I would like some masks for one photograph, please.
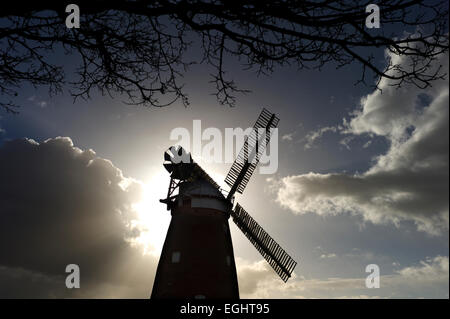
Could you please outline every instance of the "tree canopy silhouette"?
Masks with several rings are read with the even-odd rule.
[[[342,0],[302,1],[250,0],[232,1],[160,0],[156,1],[144,0],[91,0],[51,1],[41,0],[29,2],[14,1],[0,11],[0,78],[1,106],[8,111],[15,112],[14,97],[20,93],[21,86],[27,83],[37,86],[48,86],[50,93],[58,93],[67,85],[74,98],[88,98],[95,88],[104,94],[125,94],[128,103],[152,106],[166,106],[180,99],[187,106],[189,102],[181,78],[191,63],[207,63],[211,68],[212,90],[221,104],[234,106],[236,92],[244,92],[226,72],[225,56],[236,57],[243,69],[255,71],[259,74],[271,74],[276,66],[291,65],[299,69],[320,68],[330,63],[339,68],[354,63],[361,65],[361,74],[354,79],[366,83],[368,77],[376,77],[369,83],[375,83],[384,77],[391,78],[393,85],[401,86],[405,81],[423,87],[429,86],[435,80],[445,76],[440,69],[432,69],[431,65],[436,56],[448,50],[448,1],[406,0],[392,0],[379,2],[381,29],[366,29],[366,7],[373,1]],[[80,63],[74,76],[65,74],[63,64],[51,60],[56,49],[71,55],[78,55]],[[376,48],[407,57],[411,61],[407,69],[392,59],[385,66],[374,59],[374,52]],[[68,29],[64,23],[68,15],[65,10],[68,3],[76,3],[80,9],[80,28]]]

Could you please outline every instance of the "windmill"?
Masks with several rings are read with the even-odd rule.
[[[225,179],[230,189],[227,193],[202,169],[181,146],[173,146],[164,153],[164,166],[170,174],[170,183],[166,199],[159,200],[171,211],[172,217],[158,265],[151,298],[194,298],[198,299],[239,298],[238,285],[232,243],[228,221],[230,217],[239,228],[285,283],[289,279],[297,263],[281,247],[245,210],[239,203],[234,206],[234,196],[236,192],[242,194],[268,143],[273,129],[277,126],[279,119],[268,110],[263,109],[256,122],[251,133],[246,137],[244,144]],[[178,189],[178,194],[173,193]]]

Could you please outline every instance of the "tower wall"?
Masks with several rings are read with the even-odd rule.
[[[210,299],[227,298],[239,298],[236,270],[228,220],[228,204],[222,194],[208,183],[201,180],[180,185],[179,194],[171,210],[172,217],[158,266],[151,298],[206,298]]]

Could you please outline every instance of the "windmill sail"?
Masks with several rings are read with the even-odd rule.
[[[265,109],[263,109],[256,122],[250,135],[246,138],[243,146],[225,179],[226,184],[231,187],[228,197],[230,200],[236,191],[241,194],[245,188],[263,153],[266,146],[269,142],[271,133],[271,129],[273,129],[278,125],[279,119],[272,113]],[[265,134],[258,136],[262,128],[264,133]]]
[[[297,264],[281,247],[238,203],[235,209],[231,213],[234,222],[266,260],[275,271],[285,283],[291,276],[292,272]]]

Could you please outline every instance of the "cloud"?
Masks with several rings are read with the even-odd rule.
[[[0,126],[0,138],[6,133],[5,129]],[[0,116],[0,120],[2,120],[2,116]]]
[[[4,299],[13,298],[55,298],[67,296],[67,289],[64,284],[65,278],[61,275],[57,276],[53,276],[21,268],[0,266],[0,298]]]
[[[330,254],[323,254],[319,257],[322,259],[329,259],[337,257],[337,255],[333,253],[328,253]]]
[[[449,280],[449,260],[447,256],[437,256],[433,258],[427,258],[425,261],[421,261],[418,266],[412,266],[404,268],[396,272],[402,277],[412,281],[426,282],[430,284],[434,283],[438,284]]]
[[[293,133],[289,133],[282,136],[282,140],[285,141],[292,141],[293,139],[293,135],[294,137],[295,132],[291,132]]]
[[[341,128],[340,126],[330,126],[328,127],[322,127],[314,131],[312,131],[308,132],[304,139],[306,142],[304,146],[305,149],[309,149],[313,147],[315,142],[322,137],[325,133],[330,132],[331,132],[335,133],[342,129]]]
[[[319,253],[319,258],[322,259],[329,259],[336,258],[337,256],[337,254],[330,252],[325,251],[321,246],[318,246],[313,249],[313,250]]]
[[[239,262],[242,266],[238,268],[240,291],[242,298],[258,298],[262,296],[266,298],[358,298],[366,299],[371,298],[419,298],[423,297],[440,298],[448,298],[449,280],[448,256],[436,256],[432,258],[428,258],[417,265],[406,267],[392,274],[380,276],[380,289],[369,289],[365,287],[366,273],[361,273],[361,278],[342,278],[308,279],[294,275],[287,283],[283,283],[263,260],[251,263],[240,260]]]
[[[43,108],[47,107],[48,103],[47,101],[40,99],[35,95],[33,95],[28,98],[28,101],[33,102],[35,105],[40,107]]]
[[[332,95],[331,97],[330,95],[329,103],[332,104],[334,103],[336,98],[334,98],[336,97]]]
[[[260,288],[261,284],[265,285],[269,282],[269,285],[276,284],[276,280],[278,280],[277,276],[264,259],[254,263],[250,263],[242,258],[236,257],[236,265],[238,276],[239,290],[241,297],[246,298],[270,298],[266,290]]]
[[[157,260],[153,255],[143,255],[141,248],[130,243],[140,234],[139,228],[133,227],[136,214],[132,205],[141,199],[142,188],[139,182],[123,176],[122,172],[108,160],[98,157],[93,150],[82,150],[74,146],[70,138],[59,137],[40,143],[27,139],[4,142],[0,149],[0,297],[97,297],[128,297],[149,298]],[[81,274],[81,289],[65,289],[65,266],[73,263],[79,265]]]
[[[363,146],[363,148],[367,148],[371,145],[372,141],[370,140],[366,142]]]
[[[345,134],[375,136],[382,136],[390,142],[390,147],[386,154],[378,156],[370,169],[362,174],[348,174],[342,173],[322,174],[310,173],[285,177],[277,181],[277,200],[280,205],[289,209],[297,214],[314,213],[321,215],[331,215],[345,212],[361,216],[366,220],[375,223],[393,223],[397,225],[406,220],[413,221],[419,230],[432,234],[437,234],[448,230],[449,218],[449,203],[448,199],[449,183],[449,111],[448,107],[449,89],[448,79],[435,82],[432,87],[421,89],[407,84],[399,89],[391,86],[390,80],[383,78],[380,83],[381,91],[377,90],[361,99],[361,108],[354,112],[350,121],[345,122]],[[439,58],[435,65],[442,65],[448,74],[448,54]],[[309,136],[309,140],[313,141],[331,128],[324,128]]]
[[[354,140],[354,136],[347,136],[345,137],[339,141],[339,144],[343,145],[347,150],[350,150],[350,143]]]

